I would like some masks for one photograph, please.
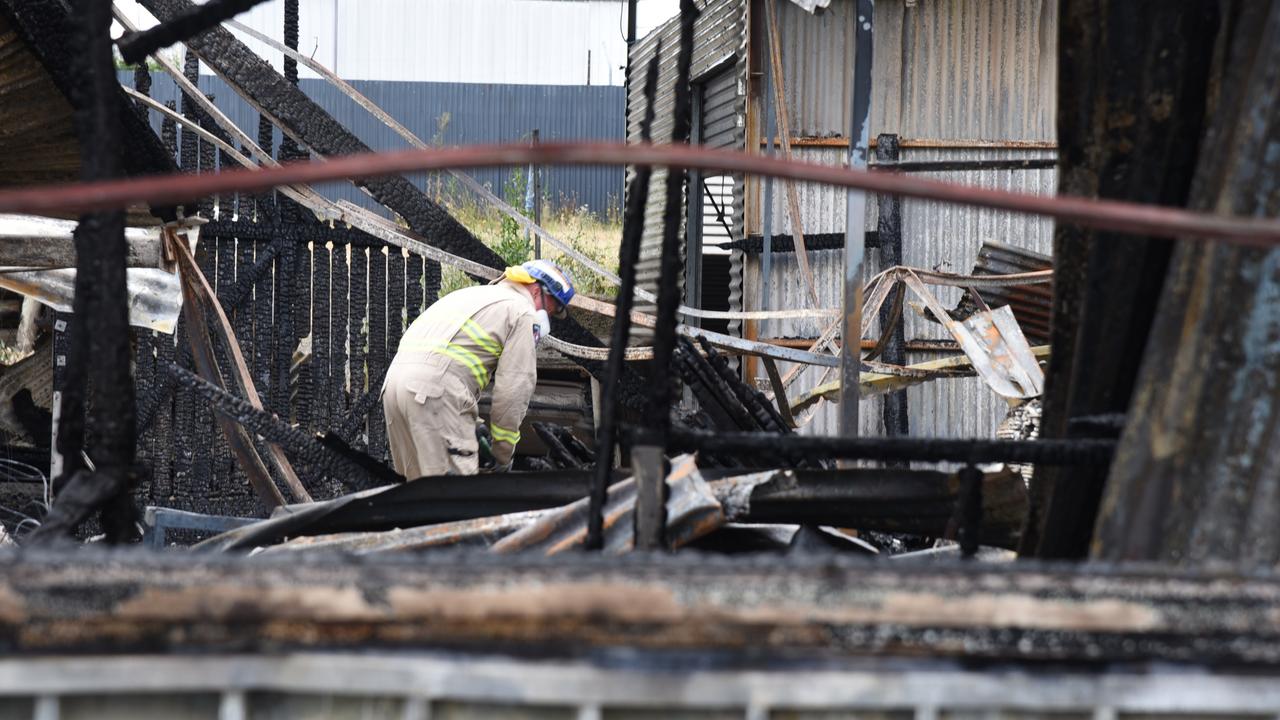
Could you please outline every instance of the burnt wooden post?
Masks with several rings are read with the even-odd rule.
[[[1222,243],[1178,241],[1152,328],[1129,412],[1130,417],[1103,493],[1092,549],[1093,557],[1192,565],[1238,564],[1241,568],[1274,567],[1280,560],[1280,478],[1276,462],[1280,425],[1280,247],[1252,248]],[[1222,3],[1223,18],[1210,80],[1209,116],[1189,203],[1193,209],[1274,218],[1280,201],[1280,81],[1280,4],[1241,2]]]
[[[878,208],[878,228],[879,250],[882,268],[891,268],[902,264],[902,215],[901,200],[897,195],[879,194],[877,198]],[[906,365],[905,332],[901,312],[894,313],[892,307],[881,307],[879,318],[881,331],[893,324],[894,328],[882,353],[882,361],[897,365]],[[905,436],[909,434],[908,402],[906,389],[884,395],[882,413],[885,434],[889,436]],[[900,156],[899,137],[895,134],[880,134],[877,139],[876,158],[879,163],[896,163]],[[904,289],[899,285],[898,293]]]
[[[601,382],[600,421],[596,428],[596,465],[588,500],[587,530],[584,542],[585,550],[600,550],[603,546],[603,513],[609,481],[612,477],[612,465],[617,436],[617,422],[620,398],[618,383],[625,369],[625,351],[630,332],[630,323],[641,241],[643,236],[645,209],[649,194],[651,167],[636,167],[626,195],[622,237],[619,249],[619,288],[615,302],[615,318],[610,338],[609,352]],[[654,104],[658,74],[658,60],[656,56],[649,63],[644,86],[645,110],[641,125],[641,139],[648,142],[654,115]]]
[[[1216,0],[1187,0],[1139,5],[1121,0],[1082,0],[1062,4],[1059,13],[1058,137],[1060,150],[1059,192],[1068,195],[1125,200],[1169,206],[1187,204],[1204,123],[1219,12]],[[1168,264],[1170,245],[1161,239],[1092,230],[1061,221],[1056,225],[1053,251],[1055,266],[1051,353],[1047,375],[1041,438],[1066,438],[1072,418],[1127,411]],[[1068,471],[1039,468],[1032,482],[1032,506],[1020,553],[1047,558],[1081,558],[1086,555],[1106,477],[1106,469]],[[1132,121],[1118,125],[1109,118],[1127,117]]]
[[[136,511],[128,493],[136,481],[136,413],[127,296],[125,217],[124,210],[96,211],[82,216],[74,234],[77,272],[57,441],[63,464],[58,496],[43,525],[32,535],[33,542],[50,542],[66,536],[95,510],[102,509],[101,519],[109,541],[118,542],[133,536]],[[114,95],[119,93],[112,57],[110,33],[111,5],[93,0],[77,0],[71,9],[79,49],[71,60],[78,70],[71,96],[82,158],[82,181],[108,180],[122,174],[122,133]],[[88,471],[83,456],[91,458],[95,470]],[[86,448],[86,424],[94,433]]]
[[[679,278],[682,268],[680,253],[682,209],[687,173],[670,167],[666,180],[665,205],[653,358],[650,370],[650,392],[643,416],[644,432],[632,454],[633,470],[637,478],[638,492],[635,513],[635,545],[637,549],[657,550],[666,546],[665,529],[666,475],[668,470],[665,456],[671,414],[675,399],[672,359],[676,344],[678,313],[681,297]],[[681,31],[677,57],[677,77],[674,92],[674,119],[671,140],[673,144],[688,143],[693,123],[690,80],[695,25],[699,12],[691,0],[682,0],[680,5]]]

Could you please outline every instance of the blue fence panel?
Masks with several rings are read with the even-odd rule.
[[[379,81],[352,81],[354,86],[422,139],[443,145],[477,144],[528,140],[535,128],[544,142],[577,140],[622,141],[624,137],[624,90],[614,86],[557,86]],[[585,206],[596,214],[619,211],[623,177],[621,167],[547,167],[543,173],[544,194],[555,205]],[[404,149],[408,145],[382,123],[322,79],[301,79],[300,86],[304,92],[374,150]],[[254,138],[257,134],[258,114],[217,76],[201,76],[199,85],[233,121]],[[331,183],[316,188],[331,199],[347,199],[366,207],[382,209],[349,183]],[[512,168],[472,170],[472,175],[501,195]],[[152,97],[162,102],[179,98],[177,87],[165,73],[153,73]],[[422,174],[411,177],[420,188],[435,182]],[[120,82],[132,84],[132,71],[120,71]],[[159,117],[153,113],[153,125],[159,131]]]

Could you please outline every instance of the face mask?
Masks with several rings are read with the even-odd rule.
[[[539,343],[543,337],[550,334],[551,330],[551,323],[549,315],[545,309],[540,309],[536,311],[534,321],[534,334],[535,344]]]

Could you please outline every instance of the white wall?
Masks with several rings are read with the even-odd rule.
[[[593,85],[622,85],[625,56],[625,3],[621,0],[300,0],[299,50],[349,79],[484,83],[579,85]],[[240,22],[278,39],[282,37],[284,0],[270,0],[237,17]],[[153,18],[132,0],[120,3],[142,28],[156,23]],[[642,19],[664,15],[669,0],[641,0]],[[248,38],[240,38],[280,68],[281,55]],[[302,77],[315,76],[302,68]]]

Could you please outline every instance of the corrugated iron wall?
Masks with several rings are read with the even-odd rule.
[[[907,138],[972,139],[1015,141],[1055,141],[1056,94],[1057,0],[928,0],[909,7],[901,0],[876,2],[872,125],[872,133],[893,132]],[[836,0],[833,5],[848,4],[848,0]]]
[[[621,140],[623,131],[624,95],[622,87],[527,85],[502,85],[384,81],[353,81],[354,86],[424,140],[449,145],[518,141],[528,139],[535,127],[544,142],[571,140]],[[553,204],[585,205],[598,214],[621,210],[622,170],[615,167],[546,167],[544,171],[544,189]],[[300,88],[374,150],[407,149],[407,143],[323,79],[301,79]],[[199,85],[235,123],[255,137],[258,120],[256,112],[217,76],[201,75]],[[349,183],[329,183],[318,188],[332,199],[345,199],[381,212],[382,208]],[[164,73],[155,73],[152,94],[160,102],[175,100],[180,94],[172,80]],[[500,193],[512,174],[509,169],[473,170],[473,176]],[[131,84],[132,71],[120,71],[121,82]],[[421,187],[428,182],[426,174],[411,177]],[[448,191],[449,182],[431,185]]]
[[[841,0],[835,0],[825,12],[814,16],[792,2],[776,2],[782,59],[783,83],[787,93],[792,133],[796,137],[844,137],[848,132],[852,103],[852,71],[854,64],[856,25],[855,3]],[[768,64],[767,47],[762,47],[760,63]],[[764,18],[762,14],[756,21],[762,34],[765,30]]]
[[[726,138],[723,132],[717,133],[716,144],[721,147],[742,147],[745,113],[745,34],[747,7],[739,0],[710,0],[703,8],[695,26],[691,78],[696,85],[729,68],[735,68],[738,77],[737,88],[738,121],[734,123],[733,138]],[[640,139],[640,126],[647,104],[643,92],[646,69],[652,57],[659,56],[658,87],[654,102],[655,118],[651,133],[653,142],[666,142],[671,139],[679,30],[678,17],[636,43],[631,54],[632,75],[628,84],[627,141],[636,142]],[[646,221],[636,278],[640,286],[654,290],[658,281],[663,207],[667,173],[664,168],[653,172],[645,216]],[[735,199],[734,218],[741,217],[741,204]]]
[[[895,133],[918,146],[903,149],[901,161],[1052,158],[1056,104],[1056,0],[936,0],[907,7],[903,0],[882,0],[876,4],[872,134]],[[784,81],[794,137],[842,138],[847,134],[856,21],[852,0],[834,0],[826,14],[810,15],[792,3],[778,3]],[[904,264],[963,272],[971,270],[982,242],[992,240],[1051,254],[1052,222],[1038,218],[908,199],[902,202]],[[978,379],[934,382],[908,390],[910,432],[916,436],[990,437],[1008,406]],[[746,263],[747,309],[806,307],[810,305],[793,253],[774,253],[771,277],[762,283],[751,278],[760,271],[758,254]],[[802,185],[798,189],[805,235],[845,232],[845,192],[838,188]],[[944,180],[1033,193],[1054,193],[1056,176],[1053,170],[928,173]],[[840,307],[842,295],[843,252],[811,251],[810,259],[822,307]],[[823,329],[820,319],[761,323],[758,337],[815,338]],[[848,147],[800,147],[792,153],[798,160],[844,165]],[[863,400],[860,432],[865,435],[884,434],[879,398]],[[828,403],[815,413],[803,432],[824,435],[837,433],[836,408]],[[772,235],[792,233],[781,183],[774,186]],[[940,328],[908,310],[907,339],[947,338]],[[790,392],[794,397],[819,384],[827,373],[811,368],[799,377]],[[936,296],[949,307],[959,299],[959,290],[939,288]],[[881,270],[878,251],[868,249],[867,278]],[[763,214],[748,206],[752,234],[760,233]],[[869,199],[867,229],[875,229],[875,199]],[[908,353],[909,363],[938,358],[938,354]],[[757,208],[763,205],[760,183],[748,197]],[[763,127],[762,120],[747,123],[753,129]],[[752,97],[752,112],[761,110]]]

